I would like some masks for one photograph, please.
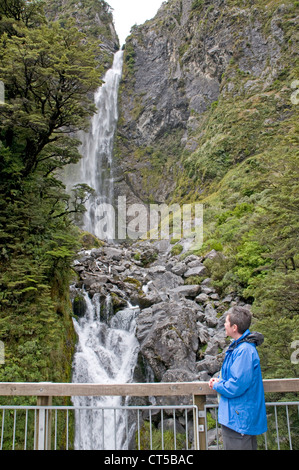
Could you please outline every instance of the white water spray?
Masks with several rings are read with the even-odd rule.
[[[83,132],[79,133],[79,138],[82,143],[79,150],[82,157],[79,163],[75,165],[70,165],[67,174],[64,179],[69,192],[75,184],[86,184],[94,190],[94,195],[90,197],[85,205],[86,209],[83,222],[83,229],[101,238],[103,230],[100,230],[101,219],[103,218],[103,205],[108,204],[113,205],[114,189],[113,160],[113,151],[115,132],[118,119],[118,93],[119,85],[122,73],[123,55],[123,51],[118,51],[114,56],[112,68],[107,71],[103,79],[104,83],[97,91],[94,96],[94,100],[97,110],[91,121],[90,131],[87,134]],[[108,227],[106,237],[108,241],[114,237],[109,234],[109,228],[113,223],[109,221],[105,221]]]
[[[128,307],[116,313],[107,323],[107,312],[101,312],[99,297],[94,296],[92,301],[84,290],[83,293],[87,309],[85,316],[78,321],[74,320],[75,329],[78,336],[78,342],[73,364],[73,383],[81,383],[118,384],[131,382],[136,365],[139,349],[139,344],[135,335],[135,319],[139,309]],[[76,450],[124,450],[128,448],[130,436],[126,429],[127,425],[124,412],[86,410],[82,410],[76,413],[75,444]],[[88,406],[102,408],[120,407],[123,403],[121,397],[109,396],[105,397],[73,397],[74,406]]]

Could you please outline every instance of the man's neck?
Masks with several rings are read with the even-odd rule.
[[[233,338],[236,342],[240,337],[241,339],[242,334],[241,334],[237,332],[233,335],[232,339]]]

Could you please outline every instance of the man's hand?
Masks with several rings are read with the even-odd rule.
[[[210,378],[209,385],[210,389],[214,389],[213,388],[214,383],[219,382],[219,378],[212,378],[211,380]]]

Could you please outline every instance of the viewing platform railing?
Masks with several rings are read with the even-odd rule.
[[[64,428],[65,449],[74,449],[74,431],[69,431],[70,413],[79,413],[76,418],[80,420],[80,413],[87,412],[87,407],[59,406],[53,406],[53,397],[89,397],[110,396],[133,397],[190,397],[190,403],[185,406],[170,404],[158,406],[128,406],[120,407],[126,417],[129,410],[136,411],[136,437],[134,441],[134,449],[153,449],[153,439],[152,422],[157,413],[161,414],[160,418],[161,450],[167,450],[166,445],[164,423],[171,415],[173,424],[173,436],[171,445],[172,449],[182,448],[186,450],[205,450],[209,448],[220,448],[215,398],[217,394],[210,389],[207,382],[99,384],[51,383],[10,383],[0,383],[0,397],[37,397],[37,402],[35,406],[20,406],[10,405],[0,406],[0,449],[6,449],[8,439],[10,449],[20,449],[18,426],[22,420],[22,426],[23,439],[21,447],[27,450],[30,446],[34,449],[45,450],[61,448],[58,436],[58,423],[57,416],[58,412],[64,412],[66,421]],[[264,381],[264,393],[290,393],[295,394],[295,398],[292,402],[280,400],[274,403],[267,402],[267,412],[273,415],[274,425],[272,432],[277,449],[281,449],[282,443],[288,442],[288,448],[293,449],[293,442],[299,440],[299,379],[270,379]],[[216,431],[215,445],[209,447],[208,425],[207,413],[212,413]],[[283,426],[283,432],[279,428],[280,419],[276,410],[285,406],[286,422]],[[141,430],[144,414],[150,426],[147,431],[149,442],[146,446],[143,442],[145,431]],[[96,414],[98,420],[104,419],[105,408],[90,407]],[[185,431],[180,433],[181,445],[177,441],[178,415]],[[113,448],[118,449],[116,424],[114,430]],[[116,414],[120,408],[116,408],[111,416],[111,427],[116,421]],[[289,406],[295,407],[296,411],[290,419]],[[268,449],[268,440],[266,435],[264,448]],[[190,413],[193,417],[192,426],[188,420]],[[127,436],[126,438],[127,446],[132,445]],[[77,448],[81,449],[80,435],[78,443]],[[192,439],[189,438],[192,427]],[[30,431],[30,425],[35,428]],[[28,416],[33,413],[31,420]]]

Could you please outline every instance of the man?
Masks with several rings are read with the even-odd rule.
[[[256,436],[267,431],[267,423],[264,392],[259,358],[256,346],[261,345],[264,339],[260,333],[250,333],[249,329],[251,322],[251,313],[246,308],[234,306],[228,311],[225,323],[226,334],[234,340],[227,350],[219,378],[212,378],[209,383],[210,388],[216,390],[220,397],[218,416],[219,422],[222,426],[224,450],[257,450]]]

